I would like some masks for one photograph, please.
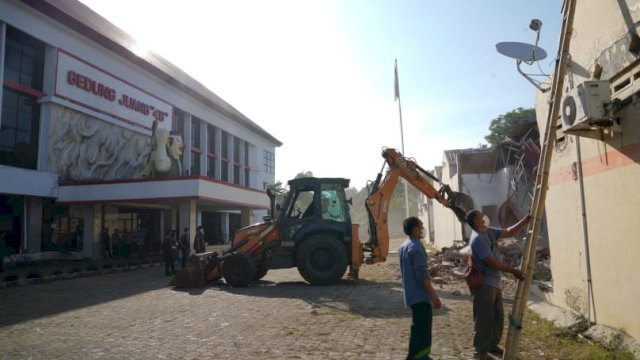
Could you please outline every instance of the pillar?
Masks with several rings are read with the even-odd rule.
[[[253,222],[253,209],[248,207],[241,209],[241,227],[245,227],[252,224]]]
[[[42,244],[42,231],[43,209],[43,205],[42,198],[32,197],[25,197],[24,205],[27,209],[27,217],[25,221],[27,222],[25,237],[26,237],[26,244],[21,245],[22,249],[20,249],[26,253],[40,253]]]
[[[193,249],[193,238],[197,227],[196,222],[197,218],[196,201],[195,199],[191,199],[180,202],[179,207],[179,220],[177,232],[179,238],[184,232],[184,228],[189,228],[189,238],[190,248]]]
[[[102,259],[104,252],[103,244],[101,242],[101,233],[103,225],[103,204],[94,204],[93,206],[92,221],[87,223],[84,231],[87,236],[91,233],[91,239],[92,249],[89,256],[95,259]],[[84,251],[87,249],[83,247]],[[87,243],[85,241],[85,246]]]
[[[233,237],[233,234],[229,234],[229,214],[225,212],[221,212],[221,224],[222,228],[221,230],[224,235],[224,237],[223,242],[226,243],[230,242]]]

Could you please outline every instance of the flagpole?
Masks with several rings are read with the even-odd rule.
[[[401,147],[403,156],[405,156],[404,142],[403,125],[401,102],[399,88],[399,81],[398,72],[397,59],[395,59],[394,74],[394,82],[395,98],[398,102],[399,117],[400,123],[401,143]],[[404,189],[405,209],[405,213],[407,219],[410,214],[409,210],[408,193],[407,181],[404,179]]]

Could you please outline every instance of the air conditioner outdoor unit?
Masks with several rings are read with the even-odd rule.
[[[613,125],[612,115],[608,110],[607,106],[611,103],[611,92],[609,82],[605,80],[599,80],[595,81],[585,81],[569,91],[562,101],[562,126],[563,132],[569,132],[577,130],[589,130],[596,127],[604,127]]]

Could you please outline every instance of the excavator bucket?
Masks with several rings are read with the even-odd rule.
[[[466,214],[475,208],[475,205],[473,200],[469,195],[459,192],[452,191],[448,185],[443,185],[439,191],[438,191],[441,197],[446,200],[445,206],[446,206],[452,210],[460,222],[466,223]]]
[[[449,202],[450,208],[454,213],[460,222],[466,223],[466,215],[469,211],[474,209],[475,205],[473,199],[469,195],[459,192],[455,192],[451,191],[449,197]]]
[[[188,260],[185,268],[177,273],[171,280],[169,285],[180,288],[193,288],[204,287],[207,281],[207,274],[216,267],[218,266],[222,258],[215,252],[207,253],[195,255],[191,255]]]

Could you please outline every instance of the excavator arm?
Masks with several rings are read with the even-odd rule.
[[[449,186],[441,183],[438,179],[418,165],[414,160],[406,158],[396,149],[384,148],[382,154],[385,162],[381,171],[370,188],[365,204],[368,213],[370,240],[363,245],[365,253],[369,253],[368,257],[364,259],[366,263],[371,264],[385,261],[389,251],[389,239],[388,216],[389,206],[393,192],[400,178],[405,180],[428,197],[436,200],[446,207],[450,208],[461,222],[465,221],[468,204],[474,203],[467,195],[452,191]],[[434,181],[442,185],[438,191],[430,181]],[[383,170],[388,168],[383,178]]]

